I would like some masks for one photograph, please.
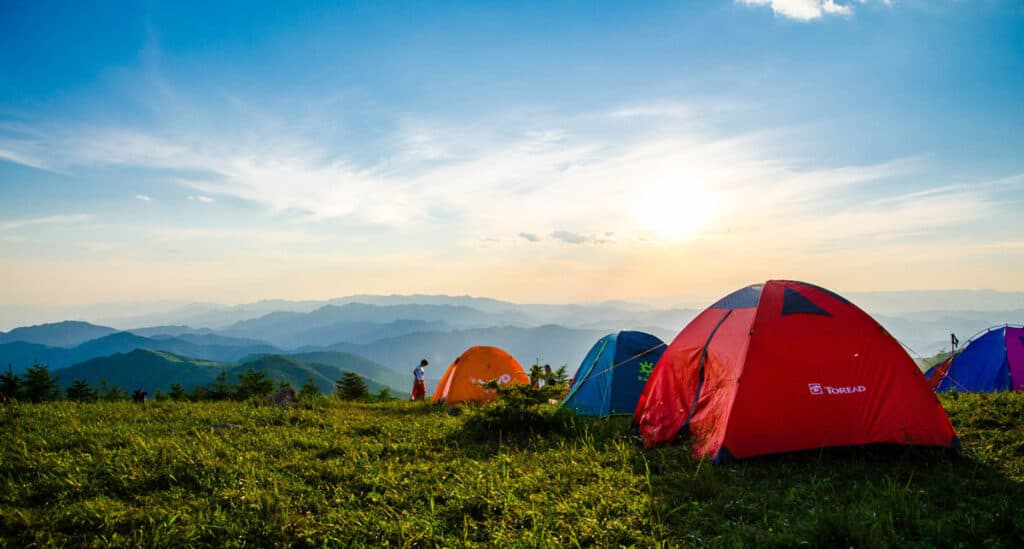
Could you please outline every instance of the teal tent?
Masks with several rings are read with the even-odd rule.
[[[603,337],[593,346],[574,375],[570,389],[561,406],[572,409],[579,415],[602,416],[633,413],[644,386],[666,346],[659,338],[643,332],[623,331]]]

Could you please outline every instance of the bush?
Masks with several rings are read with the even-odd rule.
[[[565,387],[560,385],[546,385],[539,388],[532,385],[522,384],[498,386],[493,382],[486,386],[497,390],[500,399],[492,404],[473,409],[463,424],[464,434],[476,440],[493,439],[497,437],[507,440],[523,439],[538,434],[565,432],[572,427],[573,412],[557,407],[558,399],[565,391]]]

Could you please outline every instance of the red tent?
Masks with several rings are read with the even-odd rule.
[[[705,310],[681,331],[658,361],[633,414],[646,447],[669,442],[688,432],[692,439],[694,456],[709,456],[717,461],[822,447],[890,443],[951,447],[959,444],[946,414],[914,361],[875,320],[844,298],[828,290],[807,283],[775,280],[736,291]]]

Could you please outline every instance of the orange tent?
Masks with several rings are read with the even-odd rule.
[[[434,404],[442,403],[453,404],[464,402],[486,403],[497,399],[496,390],[483,388],[482,384],[495,380],[501,385],[512,383],[529,383],[529,378],[519,363],[508,353],[496,347],[484,346],[474,346],[462,353],[446,370],[435,391],[432,400]]]

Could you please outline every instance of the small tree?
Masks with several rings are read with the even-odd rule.
[[[541,365],[537,363],[531,365],[529,373],[530,385],[534,386],[538,386],[538,381],[542,378],[543,374],[543,369]]]
[[[98,399],[104,399],[106,394],[109,392],[110,388],[106,380],[102,378],[98,383],[95,392]]]
[[[322,394],[318,386],[314,382],[310,375],[300,389],[299,394],[299,398],[303,400],[309,400]]]
[[[222,369],[215,379],[208,385],[205,397],[211,400],[226,400],[232,395],[233,389],[228,382],[227,373],[225,369]]]
[[[274,391],[274,382],[268,378],[265,372],[261,371],[256,371],[250,367],[243,373],[238,375],[239,383],[235,395],[238,400],[244,400],[252,396],[262,396],[267,395]]]
[[[10,399],[16,399],[20,394],[22,383],[18,376],[13,373],[12,365],[9,362],[6,374],[0,375],[0,392],[7,396]]]
[[[388,402],[394,400],[394,398],[388,388],[382,388],[371,398],[375,402]]]
[[[567,366],[568,365],[564,364],[554,371],[555,381],[555,385],[568,385],[569,379],[569,375],[567,371]]]
[[[188,397],[182,385],[178,383],[170,384],[170,388],[169,395],[170,399],[176,401],[182,401],[187,399]]]
[[[369,395],[368,387],[359,375],[351,372],[345,372],[341,378],[336,381],[336,395],[343,400],[365,400]]]
[[[67,399],[79,402],[90,402],[95,401],[97,396],[95,392],[86,380],[82,379],[76,379],[70,386],[66,388],[65,393]]]
[[[210,400],[209,390],[206,386],[196,385],[188,395],[186,399],[193,401],[197,401]]]
[[[101,383],[104,388],[99,396],[103,400],[109,402],[115,402],[125,400],[130,396],[119,385],[107,385],[105,381],[101,381]]]
[[[60,390],[57,384],[57,378],[49,373],[48,366],[35,363],[32,367],[27,370],[25,374],[24,387],[24,395],[32,402],[41,402],[56,399],[60,395]]]

